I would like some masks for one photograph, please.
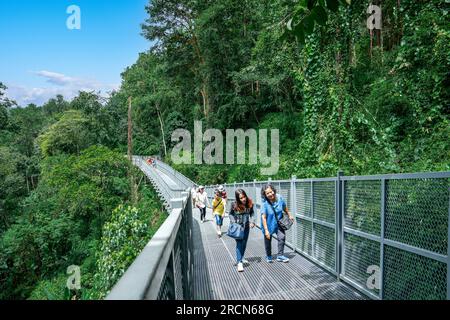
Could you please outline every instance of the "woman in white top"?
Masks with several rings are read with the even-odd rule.
[[[207,194],[204,190],[204,186],[200,186],[196,196],[196,207],[199,208],[200,212],[200,218],[203,223],[205,220],[206,210],[206,206],[208,203],[210,207],[209,200]]]

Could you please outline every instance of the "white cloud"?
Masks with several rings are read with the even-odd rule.
[[[92,79],[77,78],[54,72],[44,70],[32,73],[36,75],[45,78],[47,83],[48,83],[52,86],[46,87],[28,87],[5,83],[8,88],[6,93],[9,98],[16,101],[21,106],[25,106],[31,103],[38,105],[42,105],[50,99],[59,94],[63,95],[66,100],[71,100],[78,95],[79,91],[93,91],[100,92],[101,96],[106,96],[107,92],[118,89],[120,85],[109,84],[105,84]]]

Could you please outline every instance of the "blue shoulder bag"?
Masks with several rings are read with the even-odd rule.
[[[241,224],[237,222],[232,222],[234,223],[231,223],[228,229],[227,234],[228,236],[237,240],[242,240],[244,237],[244,226]]]

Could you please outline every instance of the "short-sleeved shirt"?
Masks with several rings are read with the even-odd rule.
[[[217,201],[216,198],[215,198],[212,203],[213,209],[213,214],[216,215],[223,216],[224,212],[224,207],[225,209],[226,201],[220,197]]]
[[[261,229],[264,235],[265,231],[262,218],[263,215],[267,215],[266,216],[267,227],[270,234],[275,234],[278,230],[278,224],[275,215],[276,212],[279,221],[282,217],[287,205],[282,196],[276,193],[276,199],[271,205],[268,201],[264,200],[261,209]],[[275,208],[275,213],[274,211]]]

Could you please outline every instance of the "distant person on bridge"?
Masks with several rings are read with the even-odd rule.
[[[213,215],[215,218],[216,224],[216,228],[218,236],[221,237],[222,235],[221,227],[222,227],[226,203],[226,199],[222,198],[223,193],[217,189],[215,191],[215,195],[214,199],[212,203],[213,211]]]
[[[197,189],[194,185],[194,188],[193,186],[191,190],[191,194],[192,206],[195,207],[196,207],[196,199],[197,193]]]
[[[248,261],[244,257],[250,230],[250,226],[252,229],[255,225],[254,206],[252,200],[247,196],[246,192],[242,189],[237,189],[235,192],[235,202],[232,203],[229,215],[230,219],[230,223],[238,223],[244,226],[244,236],[241,240],[236,239],[236,252],[237,268],[238,272],[244,271],[243,264],[248,264]]]
[[[146,163],[153,167],[156,167],[156,163],[155,159],[151,158],[148,158],[146,162],[148,162]]]
[[[271,243],[272,235],[277,233],[278,245],[278,250],[277,261],[282,262],[287,262],[290,260],[284,254],[285,239],[286,237],[285,230],[279,227],[277,220],[281,220],[284,212],[288,215],[290,220],[293,221],[294,219],[290,213],[284,200],[281,195],[277,194],[275,189],[271,184],[267,184],[261,189],[261,194],[263,201],[261,208],[261,229],[264,235],[265,248],[266,254],[266,261],[270,263],[273,262],[272,258]],[[276,213],[277,217],[274,217]]]
[[[218,190],[221,194],[221,198],[226,201],[227,199],[227,194],[223,186],[221,184],[218,188]]]
[[[205,222],[206,211],[206,207],[207,203],[210,207],[207,194],[204,190],[204,186],[199,186],[199,188],[196,197],[196,207],[199,208],[200,212],[200,220],[203,222]]]

